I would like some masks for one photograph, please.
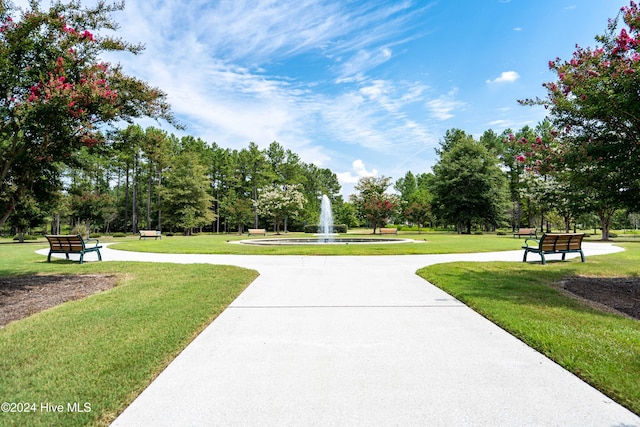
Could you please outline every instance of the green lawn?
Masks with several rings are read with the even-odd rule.
[[[489,263],[456,263],[436,265],[420,270],[419,275],[443,289],[486,317],[577,375],[636,413],[640,413],[640,321],[598,311],[561,293],[555,286],[564,278],[577,275],[595,277],[637,277],[640,273],[640,244],[627,243],[623,253],[597,257],[588,257],[584,264],[576,260],[569,262],[551,262],[547,265],[497,262]]]
[[[232,234],[226,235],[212,235],[208,234],[188,237],[180,236],[165,237],[161,240],[140,240],[136,238],[114,239],[121,242],[113,246],[113,249],[163,253],[243,254],[296,255],[395,255],[418,254],[463,253],[515,250],[523,245],[524,239],[515,239],[510,236],[498,236],[494,234],[480,235],[459,235],[451,233],[419,233],[415,232],[405,233],[401,232],[398,237],[417,240],[415,243],[387,244],[345,245],[283,246],[262,246],[233,244],[232,241],[264,238],[255,236],[249,237]],[[285,235],[277,236],[269,234],[269,238],[287,237],[292,238],[311,238],[311,235],[302,233],[289,233]],[[360,234],[351,233],[343,237],[373,237],[370,230],[366,233]]]
[[[98,262],[80,264],[61,261],[46,263],[44,257],[34,254],[37,245],[0,244],[0,275],[51,274],[109,274],[119,277],[117,287],[79,301],[66,303],[0,329],[0,393],[1,402],[34,403],[35,413],[0,413],[0,425],[50,426],[55,425],[108,425],[199,332],[222,312],[239,293],[257,276],[257,272],[228,266]],[[64,413],[49,413],[41,411],[41,402],[64,406]],[[90,412],[67,413],[67,403],[77,403],[84,409],[84,403],[90,404]]]

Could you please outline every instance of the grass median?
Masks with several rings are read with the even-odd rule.
[[[422,254],[462,253],[519,250],[524,243],[524,239],[515,239],[510,236],[498,236],[494,234],[480,235],[460,235],[452,233],[430,233],[402,232],[398,235],[373,236],[370,231],[362,233],[350,233],[339,237],[371,238],[376,237],[413,239],[411,243],[347,244],[261,246],[233,243],[242,240],[257,240],[265,238],[261,236],[246,237],[234,234],[216,235],[206,234],[195,236],[168,236],[158,240],[141,240],[137,238],[115,239],[112,249],[160,253],[238,254],[245,255],[399,255]],[[313,235],[302,233],[289,233],[278,236],[269,234],[268,239],[287,238],[304,238],[313,239]]]
[[[584,265],[577,260],[569,262],[551,262],[547,265],[497,262],[485,263],[455,263],[435,265],[419,270],[419,275],[460,300],[473,309],[511,333],[628,408],[640,415],[640,321],[602,311],[568,295],[560,289],[559,284],[562,280],[574,276],[597,277],[637,277],[639,273],[637,267],[640,263],[640,244],[623,244],[625,252],[605,256],[589,257]]]
[[[119,282],[115,288],[78,301],[69,302],[8,325],[0,330],[0,401],[14,404],[15,412],[0,412],[0,425],[66,425],[108,425],[176,356],[207,325],[216,318],[257,275],[255,271],[226,266],[115,262],[77,264],[64,261],[48,263],[40,256],[33,253],[37,245],[0,244],[0,276],[40,274],[74,274],[115,275]]]

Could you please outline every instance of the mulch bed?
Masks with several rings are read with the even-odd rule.
[[[564,290],[596,304],[600,304],[608,308],[636,319],[640,320],[640,278],[636,277],[603,278],[591,277],[581,277],[578,276],[565,279],[560,285]]]
[[[0,276],[0,328],[6,325],[10,322],[24,318],[36,313],[68,301],[77,300],[102,291],[107,290],[115,286],[117,280],[115,276],[103,275],[31,275],[29,276]]]
[[[68,301],[77,300],[96,293],[110,289],[116,285],[116,277],[107,275],[32,275],[15,277],[0,276],[0,329],[7,324]],[[565,279],[560,285],[561,289],[579,298],[589,301],[594,307],[608,311],[614,311],[640,320],[640,278],[606,278],[580,277],[576,276]]]

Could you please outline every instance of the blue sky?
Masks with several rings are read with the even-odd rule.
[[[263,148],[275,140],[300,155],[303,161],[329,168],[337,174],[347,195],[359,177],[369,175],[401,177],[409,170],[415,173],[429,172],[437,160],[434,150],[447,129],[458,128],[479,137],[487,128],[499,132],[536,124],[544,118],[544,109],[519,106],[516,100],[545,95],[541,84],[554,79],[547,66],[549,59],[570,58],[576,44],[593,47],[595,35],[604,33],[607,23],[628,0],[441,0],[437,1],[303,0],[127,0],[125,10],[114,15],[121,25],[120,34],[126,41],[143,43],[147,48],[140,56],[105,57],[111,62],[120,62],[127,73],[143,79],[167,92],[175,114],[187,128],[185,132],[166,128],[177,135],[189,134],[228,148],[245,148],[251,140]],[[158,124],[144,121],[142,126]]]

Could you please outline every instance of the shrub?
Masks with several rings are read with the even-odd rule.
[[[347,233],[347,229],[348,229],[347,225],[343,224],[334,224],[333,227],[334,233],[338,233],[342,234]],[[319,227],[319,225],[315,224],[317,225],[306,225],[304,228],[304,232],[307,233],[318,233]]]
[[[102,237],[102,233],[92,233],[88,236],[91,238],[97,238]]]
[[[117,232],[112,234],[112,237],[117,238],[122,238],[127,236],[127,234],[125,233],[119,232]]]
[[[502,231],[498,231],[496,234],[499,236],[506,236],[507,234],[506,232]]]
[[[30,240],[37,240],[37,236],[36,236],[25,234],[23,237],[24,242],[25,241]],[[17,235],[13,237],[13,240],[19,240],[19,236]]]
[[[618,234],[617,233],[609,232],[609,238],[617,238],[618,236]]]
[[[334,230],[336,233],[340,233],[343,234],[347,233],[348,228],[346,224],[334,224]]]

